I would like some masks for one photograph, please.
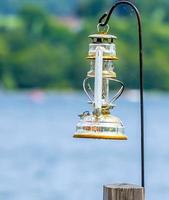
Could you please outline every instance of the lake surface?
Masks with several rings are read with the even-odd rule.
[[[80,93],[48,93],[44,94],[40,92],[33,93],[0,93],[0,199],[5,200],[102,200],[102,187],[104,184],[117,183],[127,183],[140,184],[140,156],[139,103],[136,95],[132,93],[125,95],[117,102],[117,106],[112,113],[121,118],[125,126],[125,131],[129,138],[128,141],[113,141],[97,140],[73,139],[72,136],[75,130],[75,126],[78,120],[78,115],[90,107],[87,103],[87,98]],[[169,94],[145,94],[145,134],[146,194],[146,199],[151,200],[169,200],[169,98]]]

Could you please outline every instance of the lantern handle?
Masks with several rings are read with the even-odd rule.
[[[142,32],[141,17],[139,12],[136,6],[132,3],[128,1],[124,0],[120,0],[120,1],[114,3],[108,13],[107,12],[103,14],[99,20],[100,27],[101,26],[105,26],[108,22],[110,18],[112,13],[117,6],[122,4],[129,5],[135,12],[137,19],[138,27],[138,31],[139,49],[139,74],[140,92],[140,114],[141,132],[141,138],[140,136],[141,142],[141,184],[143,188],[145,184],[144,182],[145,178],[144,169],[144,106],[143,87],[143,57],[142,38]]]
[[[124,90],[124,86],[123,82],[120,81],[116,79],[109,79],[115,82],[120,83],[121,86],[119,90],[118,91],[114,96],[109,102],[112,103],[114,102],[120,97]]]
[[[89,78],[90,77],[86,77],[83,82],[83,87],[84,91],[92,104],[94,104],[94,101],[89,93],[90,92],[92,95],[94,99],[94,93],[89,83],[88,83],[87,87],[88,85],[88,90],[90,91],[87,91],[86,84],[86,83]]]

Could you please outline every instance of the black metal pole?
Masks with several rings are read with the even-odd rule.
[[[123,4],[131,6],[135,12],[137,18],[138,26],[138,30],[139,48],[139,70],[140,88],[140,113],[141,131],[141,138],[140,136],[141,142],[141,186],[144,187],[145,185],[145,181],[144,164],[144,106],[143,89],[144,89],[143,84],[143,56],[142,39],[142,32],[141,17],[139,12],[136,6],[132,3],[128,1],[121,1],[117,2],[113,5],[108,13],[104,13],[100,19],[99,18],[99,22],[100,26],[104,26],[107,25],[112,13],[117,6]]]

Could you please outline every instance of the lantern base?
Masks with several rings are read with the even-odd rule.
[[[102,139],[121,140],[127,140],[127,136],[124,133],[124,128],[122,123],[120,119],[114,116],[112,116],[109,114],[103,115],[103,114],[98,117],[92,114],[90,114],[88,115],[83,117],[79,122],[76,127],[76,132],[73,137],[76,138],[81,138],[98,139]]]
[[[116,135],[112,135],[99,133],[95,134],[91,133],[92,134],[80,133],[75,133],[73,137],[75,138],[79,138],[94,139],[102,139],[117,140],[126,140],[129,138],[125,135],[123,134],[119,135],[121,134]]]

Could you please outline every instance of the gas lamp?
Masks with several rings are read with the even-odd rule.
[[[122,140],[126,140],[127,136],[124,133],[124,127],[122,121],[118,117],[111,115],[110,110],[115,107],[115,101],[119,98],[122,93],[124,89],[124,85],[121,81],[117,79],[114,67],[114,62],[118,59],[116,55],[116,49],[115,44],[116,36],[108,34],[109,27],[107,24],[107,30],[100,31],[100,23],[97,27],[99,32],[96,34],[89,35],[91,42],[89,45],[89,49],[87,59],[89,60],[90,68],[88,72],[86,77],[83,82],[83,88],[85,92],[89,99],[89,103],[93,106],[93,112],[86,111],[79,115],[80,119],[76,127],[76,132],[73,137],[80,138],[107,139]],[[119,88],[116,94],[111,98],[109,96],[109,85],[110,81],[111,81],[119,85]],[[94,83],[92,88],[91,83]]]

